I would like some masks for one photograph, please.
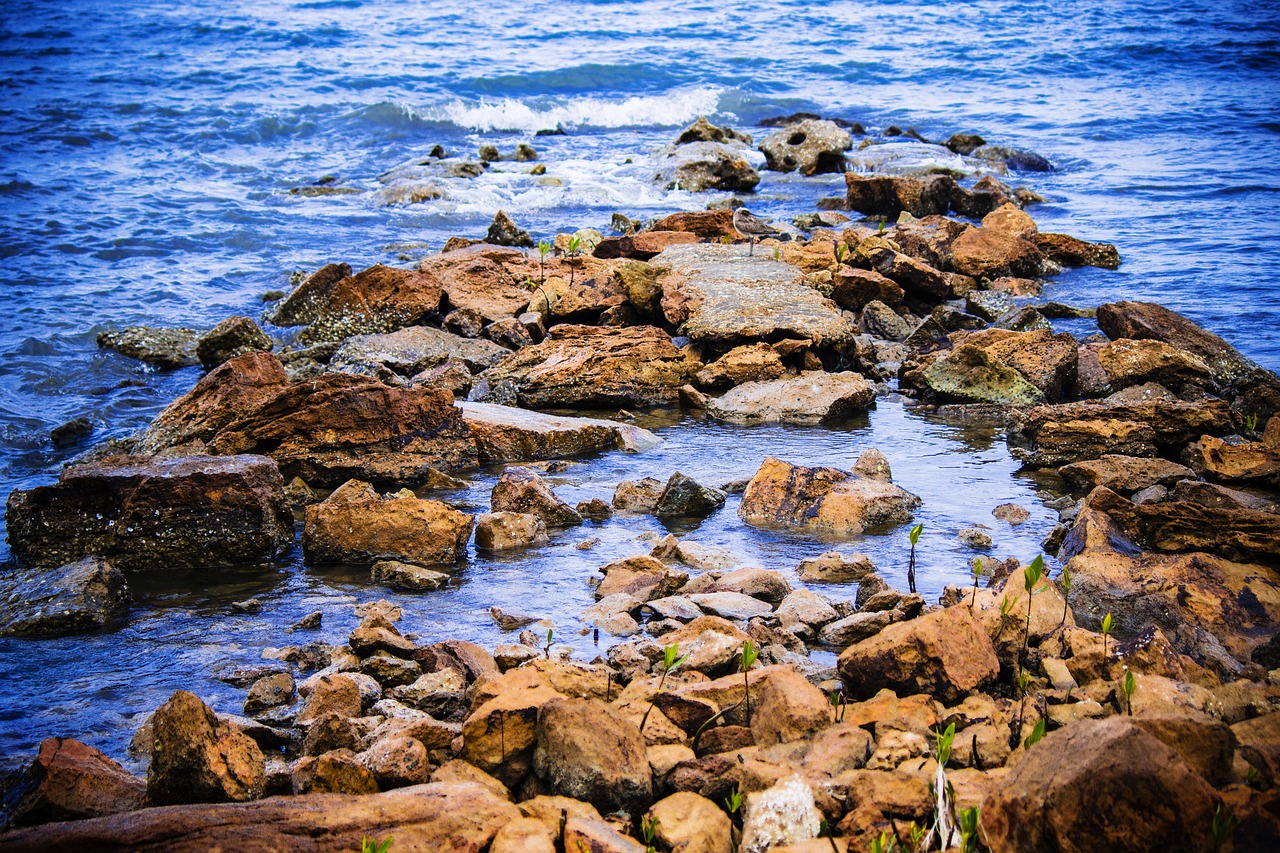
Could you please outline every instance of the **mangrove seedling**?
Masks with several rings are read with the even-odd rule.
[[[744,681],[744,690],[746,709],[746,720],[748,728],[751,723],[751,707],[749,690],[748,669],[758,660],[759,652],[749,638],[744,643],[741,654],[740,667]]]
[[[1214,846],[1214,851],[1219,851],[1229,841],[1241,822],[1224,810],[1222,804],[1218,802],[1213,816],[1211,826],[1211,835]]]
[[[830,845],[833,853],[841,853],[835,842],[835,836],[827,818],[821,818],[820,823],[818,837],[820,838],[824,837],[828,839]]]
[[[1068,567],[1064,564],[1059,580],[1062,590],[1064,601],[1063,612],[1059,628],[1064,628],[1068,608],[1067,600],[1072,586],[1072,578]]]
[[[566,258],[570,264],[570,287],[574,286],[575,270],[575,264],[572,262],[580,255],[581,239],[575,235],[570,238],[568,244],[568,249],[566,253]]]
[[[1108,638],[1112,630],[1114,624],[1112,615],[1109,611],[1104,617],[1101,624],[1101,632],[1103,636],[1104,643],[1103,650],[1103,655],[1104,665],[1107,654],[1107,644]]]
[[[834,720],[837,724],[843,722],[844,717],[847,704],[844,698],[842,688],[837,688],[831,692],[830,700],[834,710]]]
[[[1025,589],[1028,595],[1026,622],[1021,658],[1021,663],[1025,665],[1028,650],[1031,625],[1032,604],[1034,596],[1048,588],[1047,586],[1036,592],[1035,587],[1043,575],[1044,560],[1042,555],[1038,555],[1023,571]]]
[[[740,810],[743,802],[743,798],[738,788],[736,787],[724,798],[724,803],[727,811],[731,818],[735,816]]]
[[[980,807],[975,806],[958,812],[958,821],[961,838],[960,847],[961,853],[976,853],[978,842],[978,830],[980,822]]]
[[[656,698],[663,690],[667,676],[687,660],[689,655],[679,656],[677,642],[663,648],[662,671],[659,684],[649,705],[642,718],[639,728],[642,733],[648,717],[656,702]]]
[[[1251,434],[1256,432],[1259,421],[1258,413],[1254,412],[1246,416],[1245,423],[1247,431]]]
[[[882,832],[878,838],[871,839],[870,853],[894,853],[897,847],[897,840],[886,832]]]
[[[932,849],[936,835],[938,849],[946,850],[958,841],[958,829],[953,825],[954,815],[954,788],[945,776],[945,767],[950,758],[952,745],[955,734],[955,723],[951,722],[945,731],[934,730],[936,739],[935,752],[936,767],[934,779],[931,784],[935,801],[934,823],[925,837],[923,845],[913,842],[913,849]]]
[[[547,256],[553,249],[553,244],[546,240],[540,240],[538,244],[540,276],[540,284],[545,284],[545,260]]]
[[[642,817],[640,827],[642,839],[645,844],[645,853],[656,853],[656,848],[654,844],[658,822],[657,818],[651,815],[646,815]]]
[[[361,849],[361,853],[387,853],[394,838],[388,838],[381,842],[367,837],[362,837]]]
[[[985,573],[985,569],[981,557],[975,557],[971,568],[971,572],[973,579],[973,592],[971,600],[971,610],[972,612],[976,604],[976,596],[978,589],[978,584],[980,579]]]
[[[1125,666],[1125,673],[1121,687],[1125,702],[1126,711],[1129,716],[1133,716],[1132,698],[1136,689],[1136,683],[1133,671]]]
[[[1032,732],[1024,739],[1023,744],[1024,749],[1028,749],[1044,737],[1045,731],[1045,720],[1042,716],[1034,726]]]
[[[549,660],[550,649],[552,645],[553,635],[553,629],[549,628],[546,635],[544,649],[544,655],[547,660]]]
[[[909,593],[916,594],[915,573],[915,549],[923,530],[923,523],[918,523],[909,530],[910,551],[909,560],[908,575]]]

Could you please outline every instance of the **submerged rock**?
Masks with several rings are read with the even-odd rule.
[[[234,316],[221,322],[211,330],[200,337],[196,345],[196,354],[205,370],[211,370],[226,361],[249,352],[260,351],[269,352],[273,346],[272,341],[250,317]]]
[[[532,513],[497,511],[492,513],[485,513],[477,517],[475,536],[476,548],[489,551],[506,551],[520,548],[533,547],[547,544],[546,525],[540,517]]]
[[[655,502],[652,512],[656,517],[679,517],[704,516],[720,508],[725,503],[726,495],[721,490],[701,485],[686,475],[676,471],[670,478]]]
[[[713,417],[737,423],[831,424],[843,421],[867,411],[875,402],[875,386],[859,374],[850,372],[832,373],[813,371],[794,377],[741,384],[708,403],[708,411]]]
[[[520,229],[504,211],[499,209],[490,225],[485,239],[486,243],[503,246],[524,247],[531,248],[536,245],[526,230]]]
[[[177,329],[143,326],[132,326],[124,329],[100,332],[96,340],[99,348],[113,350],[127,357],[136,359],[164,370],[172,370],[199,364],[200,360],[196,353],[197,332],[190,329]]]
[[[746,523],[756,526],[798,529],[841,536],[857,536],[869,527],[906,522],[920,502],[919,498],[890,483],[832,468],[806,468],[768,457],[761,465],[744,492],[738,514]]]
[[[126,612],[130,597],[124,576],[104,559],[91,556],[77,562],[51,569],[22,569],[0,577],[0,636],[62,636],[93,631],[106,626]]]

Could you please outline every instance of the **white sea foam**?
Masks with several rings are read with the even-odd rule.
[[[591,97],[574,97],[559,101],[549,98],[539,98],[529,102],[508,98],[497,101],[470,101],[456,100],[416,111],[421,118],[434,121],[447,121],[463,128],[483,132],[502,130],[532,132],[561,125],[567,128],[595,127],[610,128],[641,126],[677,126],[691,121],[700,115],[716,113],[721,97],[727,91],[720,87],[700,87],[678,90],[659,95],[634,96],[623,99]]]

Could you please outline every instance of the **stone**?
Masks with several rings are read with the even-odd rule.
[[[901,694],[927,693],[945,704],[953,704],[997,675],[999,663],[989,637],[963,604],[930,613],[913,620],[891,625],[872,637],[849,647],[839,657],[838,668],[848,696],[855,700],[867,699],[885,686]]]
[[[493,488],[491,495],[491,506],[494,512],[505,512],[535,515],[547,527],[558,527],[575,526],[582,523],[582,517],[571,507],[557,496],[534,471],[528,468],[515,466],[505,469]]]
[[[380,378],[389,374],[398,377],[416,377],[427,371],[442,367],[452,360],[463,363],[469,373],[477,373],[495,365],[508,354],[508,350],[488,340],[462,337],[443,330],[425,326],[412,326],[387,333],[351,336],[344,341],[329,361],[329,370]]]
[[[521,818],[501,827],[498,831],[489,849],[489,853],[556,853],[555,843],[558,833],[554,832],[541,822],[531,818]]]
[[[530,547],[537,547],[547,544],[548,540],[545,523],[536,515],[528,513],[500,511],[478,515],[476,520],[475,541],[477,548],[488,551],[505,551]]]
[[[417,565],[396,560],[382,560],[373,564],[371,571],[372,582],[381,583],[396,589],[414,592],[440,589],[447,585],[450,578],[448,574]]]
[[[1059,468],[1059,473],[1074,491],[1086,492],[1097,486],[1105,486],[1120,493],[1129,494],[1158,485],[1171,487],[1181,480],[1194,477],[1195,473],[1185,466],[1159,458],[1141,458],[1107,454],[1096,460],[1089,460],[1073,463]]]
[[[798,578],[807,583],[843,583],[860,581],[867,575],[876,572],[876,567],[867,554],[844,555],[833,551],[822,554],[816,558],[809,558],[801,561],[796,568]]]
[[[718,805],[694,792],[677,792],[653,804],[647,814],[657,827],[655,837],[669,848],[680,850],[684,853],[732,853],[732,825],[730,819]]]
[[[739,848],[743,853],[762,853],[779,845],[792,844],[818,837],[823,817],[816,807],[810,787],[800,775],[794,775],[781,780],[766,790],[748,794],[744,797],[742,839]]]
[[[1017,371],[1026,380],[1042,392],[1048,401],[1059,401],[1072,395],[1078,384],[1079,360],[1079,348],[1076,340],[1068,333],[1055,334],[1045,329],[1020,332],[994,328],[955,336],[956,343],[979,347],[1000,363]]]
[[[888,305],[878,300],[870,300],[862,309],[859,319],[859,326],[867,334],[879,339],[900,342],[905,341],[913,332],[912,326]]]
[[[354,563],[370,564],[384,560],[393,560],[427,566],[452,563],[464,556],[474,518],[441,502],[413,497],[381,498],[369,483],[351,479],[322,502],[304,509],[303,547],[304,559],[308,564]]]
[[[993,545],[991,536],[983,530],[976,527],[963,528],[958,532],[957,537],[961,542],[971,548],[982,550],[988,549]]]
[[[568,408],[658,405],[675,403],[680,387],[686,384],[702,365],[689,354],[674,347],[666,333],[654,327],[608,328],[562,324],[551,329],[545,341],[512,354],[482,375],[491,383],[509,380],[515,384],[519,405],[534,408]]]
[[[208,802],[240,802],[260,797],[265,783],[263,754],[257,744],[235,727],[219,720],[209,707],[193,694],[179,689],[152,717],[153,742],[151,760],[147,775],[147,793],[151,801],[159,805]]]
[[[1034,243],[1006,231],[980,227],[963,232],[952,244],[952,264],[958,272],[977,278],[997,278],[1002,276],[1033,277],[1042,271],[1044,258]]]
[[[736,621],[744,621],[754,616],[772,612],[772,606],[753,597],[734,592],[716,592],[688,595],[688,599],[704,611],[712,615]]]
[[[838,618],[840,614],[823,597],[807,589],[799,589],[790,593],[778,604],[775,613],[782,621],[784,627],[796,624],[801,624],[813,627],[820,627]]]
[[[1232,765],[1237,737],[1225,721],[1195,712],[1172,712],[1155,709],[1131,716],[1130,721],[1176,751],[1191,769],[1211,785],[1218,787],[1229,784],[1232,774]]]
[[[1030,515],[1029,511],[1022,507],[1011,503],[1006,503],[997,506],[992,511],[992,516],[998,519],[1006,522],[1013,526],[1016,526],[1023,523],[1029,519]]]
[[[759,176],[739,147],[723,143],[699,141],[676,146],[668,151],[659,161],[655,181],[668,189],[678,188],[690,192],[717,190],[732,192],[750,192],[759,182]]]
[[[1200,440],[1189,445],[1184,456],[1196,474],[1212,481],[1240,486],[1253,486],[1271,489],[1280,488],[1280,450],[1261,442],[1250,442],[1238,443],[1205,435]],[[1194,475],[1188,474],[1189,480]]]
[[[701,485],[686,475],[676,471],[669,479],[653,506],[652,514],[658,517],[680,517],[705,516],[720,508],[725,503],[726,495],[721,490]]]
[[[684,585],[688,577],[687,573],[670,568],[660,561],[650,556],[633,556],[604,565],[599,570],[605,577],[595,589],[596,600],[620,593],[624,593],[642,602],[671,595]]]
[[[514,249],[497,248],[490,245],[478,245],[473,247],[424,259],[421,265],[422,269],[438,277],[442,284],[445,304],[456,310],[468,310],[474,312],[486,324],[517,316],[529,309],[530,290],[515,284],[523,278],[509,273],[505,264],[517,259],[524,260],[524,254]]]
[[[104,331],[97,335],[96,342],[99,348],[116,351],[129,358],[133,358],[163,370],[174,370],[199,364],[200,360],[196,353],[197,332],[190,329],[175,329],[145,326],[132,326],[119,330]]]
[[[322,267],[308,277],[288,296],[284,298],[272,309],[266,313],[266,321],[274,325],[283,326],[307,325],[318,317],[335,285],[339,282],[350,277],[352,273],[351,267],[345,263],[331,263]]]
[[[698,387],[710,391],[724,390],[747,382],[763,382],[782,378],[786,371],[776,350],[768,344],[763,342],[735,347],[715,361],[698,371],[693,378]]]
[[[1196,387],[1212,387],[1214,383],[1210,370],[1200,359],[1169,344],[1154,340],[1134,340],[1121,338],[1104,345],[1097,350],[1096,356],[1110,386],[1114,390],[1155,382],[1174,391],[1189,385]]]
[[[472,402],[458,404],[475,440],[481,464],[568,458],[619,449],[637,452],[655,447],[662,441],[651,432],[629,424],[597,419],[557,416],[512,407]]]
[[[1091,266],[1115,270],[1120,266],[1120,257],[1117,249],[1114,245],[1105,243],[1091,243],[1068,235],[1048,233],[1035,233],[1029,238],[1045,256],[1050,261],[1063,267]]]
[[[832,468],[805,468],[770,457],[761,464],[743,495],[738,515],[747,523],[756,526],[807,530],[841,536],[857,536],[870,527],[905,522],[920,503],[920,499],[892,484]]]
[[[791,591],[791,587],[783,574],[776,571],[748,567],[734,570],[721,575],[714,583],[714,590],[735,592],[763,600],[772,604],[779,604]]]
[[[111,625],[125,614],[131,598],[124,575],[105,560],[93,556],[56,568],[19,569],[0,577],[0,636],[38,637],[61,636],[95,631]]]
[[[353,652],[362,658],[367,657],[377,652],[387,652],[403,659],[413,659],[417,648],[413,641],[402,636],[392,623],[380,614],[374,613],[365,616],[361,622],[348,636],[348,641]]]
[[[877,302],[882,307],[875,310],[881,317],[885,308],[892,312],[892,306],[901,305],[905,295],[903,288],[894,280],[873,270],[851,269],[840,267],[833,276],[831,298],[841,307],[851,311],[865,312],[867,306]],[[876,334],[875,330],[868,328],[866,323],[860,320],[860,326],[869,333]]]
[[[307,344],[342,340],[353,335],[389,332],[418,322],[435,312],[440,305],[442,293],[441,282],[433,275],[419,271],[393,268],[378,264],[359,273],[337,280],[327,291],[311,286],[318,280],[315,276],[304,283],[282,302],[276,316],[292,310],[294,302],[307,302],[309,307],[298,315],[310,317],[308,327],[298,335],[299,342]]]
[[[846,184],[846,202],[849,209],[872,217],[897,218],[903,210],[918,218],[947,212],[955,185],[954,179],[944,175],[921,178],[899,176],[863,175],[853,171],[846,171],[844,176]]]
[[[786,665],[766,667],[759,672],[759,679],[751,692],[749,722],[756,745],[763,747],[810,738],[833,723],[831,705],[825,694],[794,669]]]
[[[199,361],[206,371],[214,368],[226,361],[249,352],[258,351],[269,352],[273,346],[272,341],[251,318],[242,316],[233,316],[221,322],[198,339],[195,350]]]
[[[714,417],[736,423],[834,424],[865,413],[875,402],[875,385],[858,374],[850,372],[832,373],[809,371],[796,376],[764,382],[748,382],[740,384],[720,397],[709,401],[708,411]]]
[[[616,488],[611,503],[614,508],[623,511],[651,514],[656,506],[659,498],[665,488],[665,484],[655,478],[643,478],[638,481],[622,481]]]
[[[486,243],[503,246],[510,246],[532,248],[536,245],[526,230],[518,228],[508,215],[499,209],[490,225],[485,239]]]
[[[1123,716],[1103,720],[1086,720],[1049,734],[1014,765],[1005,780],[982,803],[982,817],[993,850],[1073,850],[1118,849],[1138,851],[1161,851],[1173,849],[1211,849],[1210,828],[1217,797],[1211,786],[1189,768],[1177,752]]]
[[[403,736],[394,736],[377,740],[364,752],[357,757],[373,775],[379,787],[384,790],[425,783],[429,777],[431,768],[427,750],[423,743],[415,738]]]
[[[281,672],[265,676],[252,684],[244,703],[244,714],[252,715],[291,702],[296,694],[294,679],[289,672]]]
[[[609,823],[602,820],[591,820],[578,817],[569,817],[564,826],[563,837],[566,850],[589,851],[593,853],[645,853],[645,846],[618,831]]]
[[[835,649],[843,649],[876,635],[893,623],[893,611],[871,611],[869,612],[856,612],[830,622],[822,627],[818,636],[818,641],[821,645]]]
[[[1031,239],[1037,232],[1037,227],[1033,219],[1014,203],[1008,203],[982,217],[981,226],[992,230],[1003,231],[1025,239]]]
[[[607,502],[599,498],[592,498],[587,500],[579,501],[575,508],[582,517],[600,524],[611,518],[613,513],[611,505]]]
[[[958,403],[990,403],[1008,405],[1035,405],[1045,401],[1044,393],[1028,381],[1016,370],[1007,366],[986,350],[972,345],[962,345],[911,377],[911,384],[931,392],[939,401]]]
[[[689,657],[683,668],[715,677],[725,675],[736,671],[743,643],[750,638],[748,634],[734,626],[731,622],[715,616],[700,616],[682,627],[664,636],[666,643],[677,643],[682,656],[688,653]]]
[[[832,121],[808,119],[775,131],[760,142],[759,150],[765,154],[767,168],[773,171],[785,172],[796,171],[805,176],[828,172],[842,173],[846,170],[844,152],[852,148],[852,136]]]
[[[484,318],[473,308],[460,308],[450,312],[442,319],[441,323],[448,332],[463,338],[473,339],[480,337],[484,324]]]
[[[93,555],[107,560],[123,572],[156,568],[209,568],[273,560],[287,554],[292,547],[293,518],[280,473],[274,462],[261,456],[242,455],[229,457],[150,458],[126,455],[64,468],[56,484],[11,492],[5,512],[10,548],[20,563],[53,568]]]
[[[6,797],[7,826],[18,827],[66,821],[74,821],[138,810],[147,805],[146,782],[130,774],[118,763],[94,748],[70,738],[52,737],[42,741],[36,758],[12,781]]]
[[[652,778],[643,737],[638,728],[624,719],[610,706],[592,699],[566,699],[552,700],[541,708],[537,728],[537,743],[533,760],[534,769],[552,793],[590,802],[604,813],[620,809],[635,812],[651,801]]]
[[[774,341],[784,337],[809,340],[817,350],[847,347],[856,333],[856,326],[833,302],[805,285],[801,270],[764,256],[744,257],[739,247],[710,244],[670,246],[652,261],[653,266],[667,269],[660,279],[662,290],[661,308],[667,322],[683,328],[683,333],[695,342],[723,349],[764,340]]]

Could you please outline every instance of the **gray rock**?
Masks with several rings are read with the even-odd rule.
[[[782,172],[799,171],[803,176],[826,172],[843,172],[845,168],[844,152],[852,147],[852,136],[831,121],[809,119],[780,129],[761,141],[758,149],[765,154],[768,169]]]
[[[79,561],[51,569],[23,569],[0,578],[0,636],[61,636],[98,630],[126,613],[130,597],[124,576],[105,560],[97,557],[87,557]]]
[[[669,189],[679,188],[691,192],[718,190],[733,192],[753,190],[760,180],[759,175],[744,156],[741,148],[718,142],[693,142],[677,146],[666,154],[659,163],[655,180]]]
[[[496,245],[533,248],[535,244],[528,232],[518,227],[505,212],[499,210],[495,215],[486,235],[485,242]]]
[[[747,382],[734,387],[720,397],[708,402],[708,413],[719,419],[737,423],[784,423],[809,425],[837,423],[866,412],[875,402],[875,385],[859,374],[850,372],[832,373],[809,371],[797,376],[762,382]]]
[[[379,368],[401,377],[411,377],[455,359],[462,361],[473,374],[498,364],[510,351],[491,341],[478,338],[464,338],[439,329],[422,326],[411,326],[391,333],[355,336],[346,340],[330,360],[329,370],[362,375],[376,375]]]
[[[273,347],[272,341],[251,318],[243,316],[233,316],[221,322],[211,330],[200,337],[196,345],[196,354],[204,370],[211,370],[226,361],[249,352],[258,351],[270,352]]]
[[[197,334],[193,329],[132,326],[119,330],[103,331],[97,337],[97,345],[101,348],[115,351],[127,357],[136,359],[164,370],[171,370],[200,364],[200,360],[196,353]]]
[[[658,517],[683,517],[708,515],[725,504],[726,497],[725,493],[715,488],[703,486],[684,474],[677,472],[671,476],[653,507],[653,514]]]

